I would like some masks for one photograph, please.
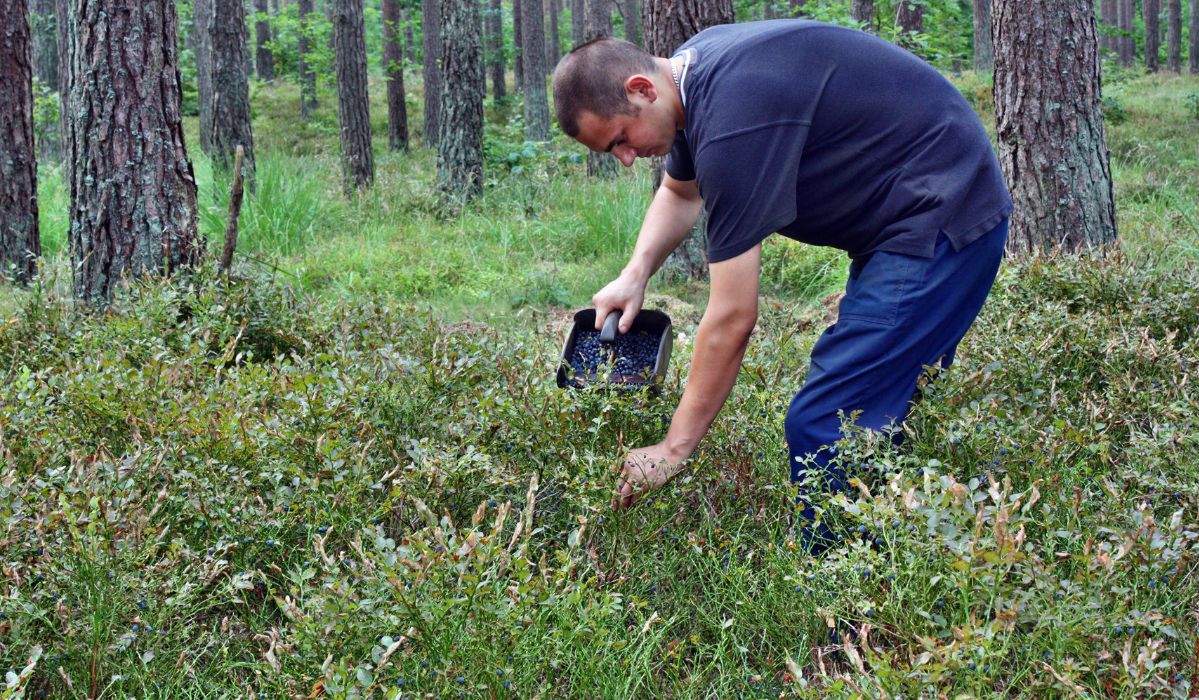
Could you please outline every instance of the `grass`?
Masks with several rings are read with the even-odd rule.
[[[430,196],[432,154],[380,154],[377,187],[353,200],[341,196],[326,95],[313,125],[295,126],[288,85],[258,90],[259,188],[242,213],[241,264],[227,281],[205,268],[186,280],[137,283],[103,316],[75,313],[61,246],[37,285],[0,294],[0,537],[6,583],[0,598],[0,666],[11,671],[5,697],[98,697],[573,697],[1184,696],[1195,691],[1199,481],[1199,277],[1188,219],[1196,209],[1196,140],[1184,100],[1193,79],[1131,78],[1112,86],[1129,118],[1110,129],[1124,253],[1111,258],[1010,263],[950,374],[925,389],[899,445],[849,429],[840,453],[860,481],[817,505],[842,539],[823,559],[795,550],[794,492],[783,468],[782,410],[804,376],[820,300],[842,282],[841,254],[771,241],[764,252],[763,311],[736,390],[686,473],[629,514],[610,513],[611,463],[625,448],[658,440],[684,384],[701,287],[659,287],[679,324],[675,355],[662,396],[559,391],[552,381],[565,316],[624,263],[648,194],[644,171],[592,183],[559,147],[527,154],[506,111],[491,111],[488,192],[457,219],[440,219]],[[197,158],[203,227],[216,247],[225,204],[204,160]],[[61,185],[43,187],[43,221],[64,222]]]

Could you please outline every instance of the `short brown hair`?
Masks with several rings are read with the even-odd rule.
[[[560,61],[554,72],[553,87],[555,110],[559,125],[568,136],[575,137],[579,134],[578,116],[586,110],[603,119],[609,119],[619,114],[636,114],[638,110],[626,97],[625,80],[636,73],[652,74],[658,70],[653,55],[630,42],[613,38],[598,38],[576,47]]]

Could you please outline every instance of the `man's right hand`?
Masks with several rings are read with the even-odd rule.
[[[623,334],[628,332],[642,307],[647,281],[626,271],[594,295],[591,301],[596,310],[595,330],[600,331],[607,317],[613,310],[620,310],[619,332]]]

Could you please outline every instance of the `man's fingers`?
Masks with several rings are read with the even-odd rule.
[[[640,305],[628,305],[623,311],[618,327],[621,334],[625,334],[629,332],[640,309]]]

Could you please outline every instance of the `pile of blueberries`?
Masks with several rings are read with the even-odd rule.
[[[655,367],[660,340],[656,334],[642,331],[632,332],[618,336],[613,344],[600,343],[598,331],[580,329],[576,336],[573,354],[569,362],[578,376],[593,376],[601,365],[610,364],[615,375],[649,376]]]

